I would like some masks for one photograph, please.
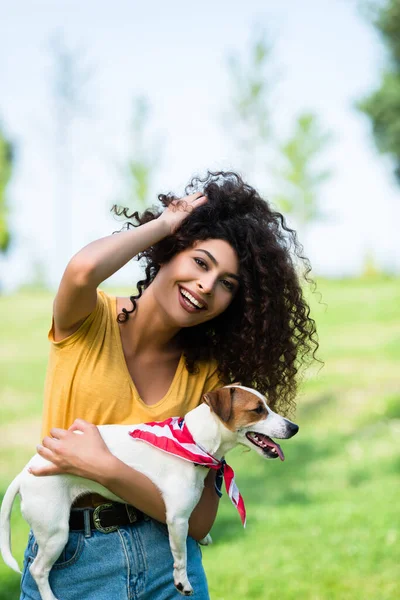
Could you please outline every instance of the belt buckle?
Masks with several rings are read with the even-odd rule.
[[[129,521],[131,524],[136,522],[138,519],[136,510],[133,506],[126,504],[126,509],[129,520]]]
[[[93,513],[93,521],[95,528],[99,531],[103,533],[109,533],[117,530],[119,528],[116,525],[112,526],[103,527],[101,523],[100,516],[101,511],[105,509],[110,508],[113,506],[111,503],[106,503],[96,507]]]

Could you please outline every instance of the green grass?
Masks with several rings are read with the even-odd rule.
[[[323,304],[318,303],[318,295],[310,296],[312,314],[318,325],[320,344],[319,356],[326,364],[321,370],[318,364],[311,369],[301,389],[296,419],[301,428],[297,437],[283,444],[286,461],[264,461],[254,454],[237,449],[230,457],[247,508],[248,524],[244,532],[237,514],[225,495],[212,533],[215,544],[202,550],[212,600],[393,600],[400,597],[398,578],[399,553],[398,480],[400,468],[398,441],[400,430],[400,385],[399,381],[400,337],[400,280],[372,280],[318,281]],[[0,490],[1,494],[32,453],[39,434],[42,393],[47,353],[46,333],[50,322],[51,297],[41,294],[22,293],[11,297],[0,298],[0,314],[3,334],[0,341],[0,445],[1,457]],[[0,563],[0,600],[18,599],[19,577]],[[15,555],[21,563],[28,528],[15,506],[13,516],[13,546]]]

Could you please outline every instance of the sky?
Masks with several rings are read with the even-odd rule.
[[[312,226],[303,242],[316,276],[349,276],[359,273],[367,252],[371,252],[380,268],[400,271],[400,257],[397,228],[400,216],[399,190],[393,181],[390,162],[375,151],[368,119],[354,108],[356,101],[376,87],[386,56],[377,34],[358,9],[356,0],[224,0],[195,3],[180,0],[139,2],[132,0],[96,1],[58,0],[0,0],[0,119],[17,148],[17,161],[8,193],[14,242],[9,255],[0,261],[1,279],[7,291],[43,275],[55,287],[69,258],[83,246],[120,228],[110,216],[110,206],[123,197],[124,185],[120,173],[129,156],[130,141],[129,132],[134,97],[145,94],[150,100],[152,122],[148,137],[148,151],[155,147],[163,158],[153,183],[150,202],[155,202],[158,193],[172,191],[181,195],[192,175],[210,170],[238,170],[239,154],[221,121],[222,112],[229,106],[230,90],[226,64],[229,55],[246,56],[257,26],[267,30],[273,42],[273,61],[281,80],[274,94],[273,122],[281,137],[290,133],[296,116],[307,109],[317,113],[322,126],[334,134],[333,142],[320,161],[332,170],[333,176],[321,190],[320,205],[330,219]],[[62,190],[58,174],[55,109],[52,85],[54,62],[50,49],[53,38],[63,39],[68,48],[79,52],[89,75],[86,85],[84,110],[76,119],[71,130],[71,160],[62,171]],[[269,188],[261,168],[252,174],[241,171],[246,180],[268,198]],[[119,285],[135,282],[137,270],[130,264],[111,280]],[[66,230],[73,232],[69,241],[63,241]]]

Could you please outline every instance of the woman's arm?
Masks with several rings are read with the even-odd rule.
[[[33,475],[52,475],[62,473],[67,473],[76,475],[96,481],[130,504],[157,520],[165,523],[165,505],[159,490],[149,478],[125,464],[110,453],[96,426],[79,419],[73,425],[68,431],[56,428],[51,430],[51,437],[45,437],[42,445],[37,447],[38,453],[53,464],[46,467],[30,469]],[[219,499],[214,488],[215,476],[214,472],[210,472],[206,478],[203,494],[189,521],[189,534],[197,540],[204,538],[210,530],[215,519],[217,512]],[[73,433],[80,430],[81,435]]]
[[[115,273],[134,257],[144,250],[155,244],[173,232],[192,210],[206,202],[207,198],[200,193],[196,193],[171,203],[158,218],[133,229],[99,239],[87,245],[74,256],[68,264],[61,281],[54,303],[54,321],[56,340],[72,334],[89,314],[93,311],[96,305],[96,290],[98,285]]]
[[[167,234],[166,223],[157,219],[135,229],[102,238],[91,243],[75,255],[68,264],[61,281],[53,306],[54,318],[54,324],[57,337],[64,337],[74,332],[85,318],[93,311],[96,305],[96,290],[99,284],[123,267],[130,260],[140,252],[164,238]]]
[[[128,466],[111,455],[110,464],[96,476],[96,481],[130,504],[157,520],[165,523],[166,519],[165,510],[165,505],[158,488],[144,475]],[[198,541],[204,538],[210,531],[217,514],[219,499],[214,487],[215,479],[215,472],[210,472],[206,478],[203,493],[189,520],[189,534]]]

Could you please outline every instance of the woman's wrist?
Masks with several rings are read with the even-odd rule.
[[[160,239],[163,239],[173,233],[173,223],[171,223],[171,215],[168,214],[166,210],[164,210],[157,219],[153,222],[156,227],[160,228]]]
[[[153,225],[159,232],[159,241],[170,235],[171,235],[171,226],[170,224],[165,217],[165,210],[158,218],[151,222]]]
[[[110,451],[104,458],[98,466],[94,475],[93,480],[102,485],[108,489],[112,483],[114,479],[116,471],[120,462]]]

